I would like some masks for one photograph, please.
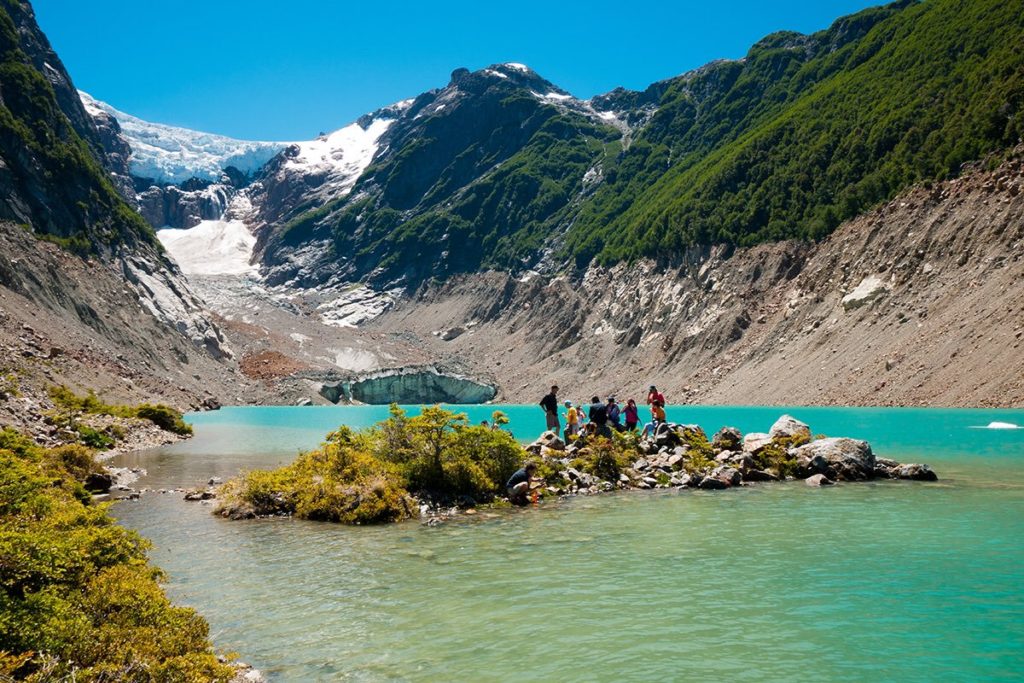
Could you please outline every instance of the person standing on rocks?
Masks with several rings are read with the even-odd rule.
[[[660,402],[662,408],[665,404],[665,398],[663,394],[657,390],[656,385],[651,385],[649,388],[649,392],[647,396],[646,403],[651,406],[652,420],[655,420],[655,412],[654,408],[656,402]]]
[[[608,427],[608,413],[606,404],[603,403],[598,396],[594,396],[589,407],[589,419],[594,426],[594,430],[597,435],[602,436],[610,437],[610,431]]]
[[[607,407],[607,414],[610,425],[617,431],[622,431],[623,428],[621,422],[621,409],[615,397],[613,396],[608,398]]]
[[[633,431],[637,428],[639,421],[638,408],[634,399],[630,397],[623,412],[625,423],[625,429],[628,431]]]
[[[542,398],[539,404],[545,412],[546,418],[546,429],[552,431],[556,436],[560,436],[561,425],[559,421],[558,408],[557,393],[559,389],[558,385],[553,385],[549,394]]]
[[[579,434],[580,415],[578,410],[573,405],[571,401],[565,401],[566,412],[565,416],[566,420],[565,436],[567,440],[571,436],[575,436]]]

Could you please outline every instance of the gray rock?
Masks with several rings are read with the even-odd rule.
[[[721,490],[729,488],[729,484],[722,480],[709,476],[701,480],[697,487],[703,490]]]
[[[741,484],[743,479],[742,475],[736,468],[729,466],[718,466],[708,474],[709,477],[718,479],[730,486],[737,486]]]
[[[896,474],[899,479],[906,479],[920,481],[937,481],[938,477],[927,464],[918,464],[908,464],[900,466]]]
[[[802,469],[802,465],[806,457],[808,463],[817,463],[814,456],[821,456],[827,464],[827,472],[811,472],[825,474],[836,481],[858,481],[871,479],[874,475],[876,461],[870,446],[866,441],[847,438],[826,438],[796,448],[793,452],[797,458],[798,470]]]
[[[208,481],[208,485],[211,486],[215,486],[219,485],[223,483],[223,480],[219,477],[211,477]]]
[[[641,458],[634,462],[633,469],[640,472],[645,471],[650,468],[650,463],[645,459]]]
[[[772,438],[769,434],[763,433],[748,433],[743,438],[742,450],[744,452],[756,455],[765,447],[771,444]]]
[[[855,309],[867,304],[884,295],[888,292],[888,286],[876,275],[867,275],[854,290],[842,298],[842,307],[847,311]]]
[[[103,472],[95,472],[88,475],[84,483],[86,490],[92,493],[108,493],[113,484],[113,478],[109,473]]]
[[[811,439],[811,432],[808,425],[788,415],[782,415],[770,428],[769,434],[773,439],[782,438],[798,438],[806,441]]]
[[[822,474],[816,474],[805,479],[805,484],[809,486],[816,487],[832,485],[835,483],[824,475]]]
[[[722,450],[734,450],[740,447],[743,437],[740,431],[734,427],[724,426],[713,436],[712,445],[715,449]]]
[[[683,456],[675,453],[667,458],[666,465],[671,469],[678,469],[677,465],[680,466],[683,460]]]

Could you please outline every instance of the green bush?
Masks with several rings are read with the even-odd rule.
[[[65,425],[78,431],[82,436],[83,442],[96,448],[108,448],[114,444],[105,445],[104,436],[108,438],[123,438],[123,429],[115,426],[108,435],[97,435],[91,428],[83,428],[76,426],[76,419],[79,414],[89,414],[106,415],[130,418],[135,417],[148,420],[164,430],[184,436],[190,436],[193,432],[192,427],[183,420],[182,412],[166,405],[145,403],[135,406],[105,404],[91,389],[83,396],[79,396],[65,385],[53,385],[47,391],[56,408],[50,416],[56,424]],[[102,445],[93,445],[89,440]]]
[[[234,670],[218,662],[209,645],[207,623],[192,610],[171,605],[158,585],[159,571],[146,563],[146,541],[115,523],[103,505],[92,505],[88,496],[81,497],[77,481],[94,467],[91,452],[78,444],[49,450],[38,447],[26,437],[8,428],[0,431],[0,665],[0,680],[155,681],[228,681]]]
[[[144,403],[129,411],[137,417],[149,420],[165,431],[181,435],[190,436],[193,432],[192,427],[182,419],[182,413],[168,406],[161,404],[152,404]]]
[[[295,515],[302,518],[356,524],[399,521],[415,514],[410,494],[452,501],[467,496],[480,503],[492,501],[525,458],[524,449],[505,431],[469,425],[465,417],[436,407],[425,408],[420,415],[410,417],[393,404],[389,418],[359,434],[344,426],[329,435],[319,449],[300,454],[296,461],[282,468],[249,472],[223,486],[216,512],[229,516],[242,507],[257,515]]]

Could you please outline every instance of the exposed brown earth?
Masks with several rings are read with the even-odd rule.
[[[266,381],[273,380],[289,376],[298,372],[309,369],[308,365],[295,360],[277,351],[262,351],[254,353],[249,353],[243,356],[240,365],[240,370],[249,378]]]

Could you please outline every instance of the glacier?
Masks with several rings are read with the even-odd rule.
[[[254,173],[291,142],[246,141],[169,125],[149,122],[118,110],[106,103],[95,99],[81,90],[79,95],[88,113],[105,112],[116,119],[131,148],[129,161],[130,173],[141,178],[150,178],[158,183],[179,184],[193,177],[210,181],[219,181],[223,169],[231,165],[246,174]]]

